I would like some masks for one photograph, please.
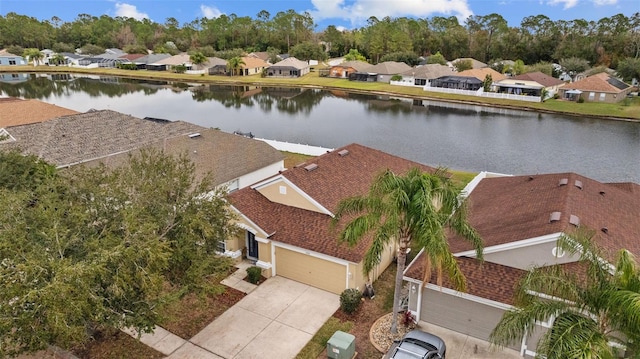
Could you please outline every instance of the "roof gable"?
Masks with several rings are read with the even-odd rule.
[[[260,58],[256,57],[254,57],[246,56],[241,58],[245,64],[241,67],[251,69],[269,67],[270,65],[265,61]]]
[[[474,77],[482,81],[486,80],[485,79],[489,74],[494,82],[502,80],[506,78],[506,76],[496,71],[491,68],[486,67],[484,68],[476,68],[463,71],[457,73],[458,76]]]
[[[386,62],[379,63],[371,67],[366,69],[366,72],[373,73],[388,75],[400,74],[412,68],[404,62],[386,61]]]
[[[272,67],[293,67],[297,69],[304,69],[309,67],[309,65],[307,62],[296,59],[298,58],[292,57],[287,57],[287,58],[272,65]]]
[[[438,64],[427,64],[412,68],[402,73],[402,75],[408,76],[412,76],[415,78],[433,79],[452,74],[452,69],[447,66]]]
[[[77,114],[78,112],[73,110],[64,108],[34,99],[25,100],[17,98],[2,98],[0,101],[0,128],[27,124],[39,122],[62,116]]]
[[[374,66],[364,61],[355,60],[351,61],[345,61],[337,65],[331,66],[333,67],[348,68],[352,68],[356,70],[357,71],[365,71]]]

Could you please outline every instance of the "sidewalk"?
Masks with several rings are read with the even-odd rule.
[[[153,333],[143,333],[140,337],[141,342],[163,354],[169,356],[174,353],[176,357],[195,359],[220,359],[220,357],[211,352],[192,343],[172,333],[161,327],[156,326]],[[247,275],[246,269],[253,265],[245,260],[234,265],[238,269],[229,276],[221,281],[221,284],[225,285],[248,294],[257,288],[257,286],[243,280]],[[134,338],[138,339],[138,333],[132,329],[122,329],[124,333],[128,334]]]

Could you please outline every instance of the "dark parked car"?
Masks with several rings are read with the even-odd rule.
[[[438,336],[418,330],[413,330],[405,335],[400,341],[395,341],[389,350],[382,359],[444,359],[446,352],[446,346],[443,340]]]

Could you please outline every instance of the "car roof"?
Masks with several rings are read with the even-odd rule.
[[[413,330],[405,335],[402,340],[409,339],[414,339],[422,341],[432,345],[441,353],[446,347],[444,341],[439,337],[433,334],[429,333],[419,330]]]

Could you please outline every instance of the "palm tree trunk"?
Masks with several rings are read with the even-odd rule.
[[[407,247],[407,243],[404,239],[400,241],[399,250],[397,256],[397,269],[395,281],[394,298],[393,306],[392,321],[390,331],[391,333],[396,334],[398,331],[398,314],[400,310],[400,297],[402,289],[403,273],[405,268]]]

